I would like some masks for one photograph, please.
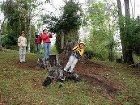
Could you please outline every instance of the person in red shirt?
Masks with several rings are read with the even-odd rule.
[[[35,41],[37,49],[37,54],[39,59],[41,57],[40,52],[40,50],[42,39],[40,35],[42,34],[39,35],[36,31],[35,34]]]
[[[47,29],[44,29],[43,32],[43,34],[41,34],[41,37],[43,41],[44,55],[45,62],[48,58],[49,60],[49,56],[51,52],[50,49],[51,51],[51,42],[50,38],[52,38],[52,34],[49,34]]]

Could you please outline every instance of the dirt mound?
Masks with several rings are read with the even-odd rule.
[[[102,74],[106,71],[108,71],[108,69],[101,65],[95,63],[89,62],[87,64],[83,64],[79,63],[76,68],[76,73],[77,71],[79,75],[80,74],[83,79],[92,86],[97,88],[100,87],[99,92],[104,96],[111,100],[114,100],[116,95],[117,95],[118,92],[122,89],[122,85],[119,84],[114,81],[109,80],[101,75]]]
[[[81,75],[82,79],[86,81],[88,84],[89,82],[89,85],[96,87],[100,87],[100,90],[99,90],[101,94],[111,100],[114,100],[115,97],[119,91],[121,91],[122,88],[123,90],[123,85],[120,83],[115,82],[117,81],[113,81],[109,80],[101,75],[102,73],[103,75],[106,71],[110,71],[110,69],[102,65],[91,61],[87,61],[85,62],[82,60],[78,62],[75,68],[75,71],[79,74]],[[61,58],[60,60],[62,65],[65,66],[68,60],[68,56],[63,53],[64,54],[61,54],[59,58]]]

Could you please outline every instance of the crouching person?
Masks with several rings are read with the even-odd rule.
[[[68,74],[72,75],[68,77],[78,79],[79,77],[75,72],[74,74],[74,69],[77,63],[81,56],[83,56],[85,48],[85,43],[83,42],[79,42],[81,43],[77,43],[79,44],[75,46],[72,50],[72,52],[67,64],[66,65],[64,69],[64,77],[68,78],[67,77],[67,74],[70,75]]]
[[[24,63],[25,61],[26,49],[27,43],[27,39],[25,38],[25,34],[23,30],[21,34],[21,35],[18,39],[19,53],[19,57],[20,63]]]

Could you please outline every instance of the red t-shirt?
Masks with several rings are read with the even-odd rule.
[[[47,33],[43,33],[41,36],[42,39],[44,43],[51,43],[50,38],[51,38],[49,34]]]
[[[41,36],[37,36],[35,40],[36,44],[41,44],[42,40]]]

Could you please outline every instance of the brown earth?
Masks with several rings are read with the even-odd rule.
[[[116,81],[113,81],[106,78],[102,76],[100,76],[106,72],[106,71],[110,71],[110,68],[107,67],[103,65],[95,63],[91,61],[84,61],[82,60],[78,62],[76,66],[75,70],[82,78],[84,80],[90,84],[88,85],[91,85],[93,87],[101,87],[101,89],[99,90],[102,95],[111,100],[114,100],[116,95],[122,90],[120,89],[124,89],[125,88],[123,84]],[[63,55],[60,55],[61,60],[61,64],[64,66],[67,62],[68,61],[68,57],[66,56],[64,55],[66,54],[61,54]]]

